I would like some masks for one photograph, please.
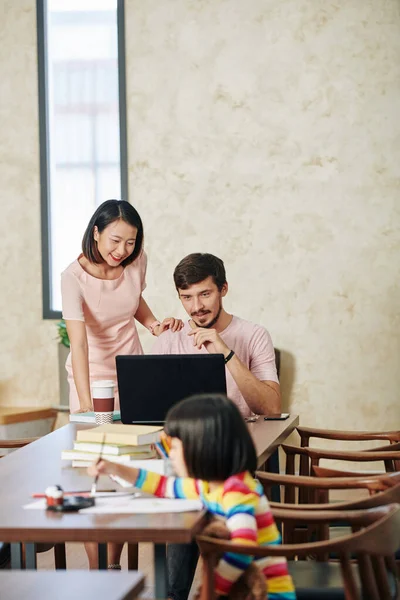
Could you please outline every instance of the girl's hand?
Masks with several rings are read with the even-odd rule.
[[[111,475],[116,473],[117,464],[106,460],[101,460],[98,462],[96,462],[87,468],[87,472],[90,476],[94,477],[98,475],[104,474]]]
[[[173,317],[168,317],[163,320],[161,324],[154,327],[154,333],[157,337],[165,331],[169,329],[173,332],[180,331],[184,325],[182,319],[177,319]]]

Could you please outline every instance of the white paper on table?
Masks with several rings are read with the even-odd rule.
[[[130,493],[122,491],[121,492],[115,491],[117,492],[96,492],[95,497],[96,499],[103,498],[103,500],[107,498],[113,493],[113,498],[121,497],[130,498],[141,496],[143,494],[131,492]],[[35,500],[23,506],[24,509],[39,509],[43,510],[47,508],[47,503],[45,498],[41,498],[43,499]],[[68,498],[68,496],[65,497]]]
[[[144,514],[167,513],[174,513],[198,511],[202,509],[202,503],[198,500],[174,499],[157,498],[152,496],[146,497],[140,497],[136,494],[127,495],[126,493],[119,495],[116,493],[111,498],[108,493],[106,498],[96,495],[96,503],[94,507],[83,509],[77,512],[88,514]],[[46,510],[46,499],[40,499],[23,506],[24,509],[37,509]]]
[[[174,513],[198,511],[202,509],[202,503],[198,500],[170,499],[150,497],[146,498],[124,497],[118,498],[101,498],[96,501],[96,506],[84,509],[78,512],[89,514],[129,514]]]

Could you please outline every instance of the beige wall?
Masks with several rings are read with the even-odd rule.
[[[0,244],[1,266],[0,315],[0,403],[4,405],[19,404],[41,405],[52,403],[58,392],[56,331],[53,323],[42,321],[41,270],[40,201],[37,89],[36,32],[36,13],[34,0],[0,0],[0,179],[1,193]]]
[[[196,0],[126,0],[130,198],[144,218],[149,262],[147,299],[158,316],[181,314],[170,276],[176,263],[189,251],[211,251],[224,258],[231,288],[225,304],[228,310],[266,325],[283,354],[282,382],[285,406],[301,414],[301,423],[342,428],[391,428],[400,426],[399,396],[400,132],[400,17],[398,0],[279,0]],[[45,403],[57,395],[55,326],[41,321],[39,201],[34,0],[0,1],[7,15],[2,38],[8,51],[0,56],[3,87],[0,167],[3,215],[1,242],[6,281],[1,294],[1,330],[2,346],[0,403],[13,400]],[[28,374],[32,391],[23,391]],[[152,340],[145,334],[143,342],[147,349]]]

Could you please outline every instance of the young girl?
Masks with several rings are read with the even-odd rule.
[[[239,543],[264,545],[280,543],[281,539],[261,485],[252,475],[258,466],[254,445],[246,425],[237,408],[229,399],[222,395],[197,395],[186,399],[175,405],[168,413],[164,429],[171,439],[170,460],[177,477],[167,477],[143,470],[102,460],[88,468],[89,475],[105,474],[114,475],[131,482],[137,488],[160,497],[200,499],[210,513],[226,519],[226,524],[231,533],[231,539]],[[264,573],[267,580],[269,600],[293,600],[296,596],[285,558],[263,558],[256,560],[258,566]],[[223,556],[217,567],[215,577],[217,595],[228,595],[230,588],[254,558],[250,556],[230,554]]]
[[[61,279],[63,316],[65,320],[72,350],[66,364],[70,389],[70,412],[84,412],[92,410],[90,383],[96,380],[116,380],[115,356],[119,354],[144,354],[135,324],[135,319],[157,336],[166,329],[179,330],[183,325],[182,321],[171,317],[159,323],[142,296],[145,285],[147,261],[143,248],[143,227],[141,219],[134,207],[126,201],[108,200],[99,206],[90,220],[82,240],[82,253],[62,274]],[[116,395],[116,408],[119,400]]]

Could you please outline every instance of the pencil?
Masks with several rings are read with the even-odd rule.
[[[162,458],[167,458],[168,456],[163,446],[160,442],[157,442],[155,443],[156,449]]]
[[[169,456],[170,449],[167,441],[165,437],[163,437],[165,436],[161,437],[161,442],[163,446],[167,457]]]
[[[97,486],[99,475],[97,474],[91,488],[91,496],[93,496],[96,494]],[[96,464],[99,464],[100,460],[101,462],[104,447],[106,434],[104,432],[103,436],[102,443],[99,456],[97,461]]]

